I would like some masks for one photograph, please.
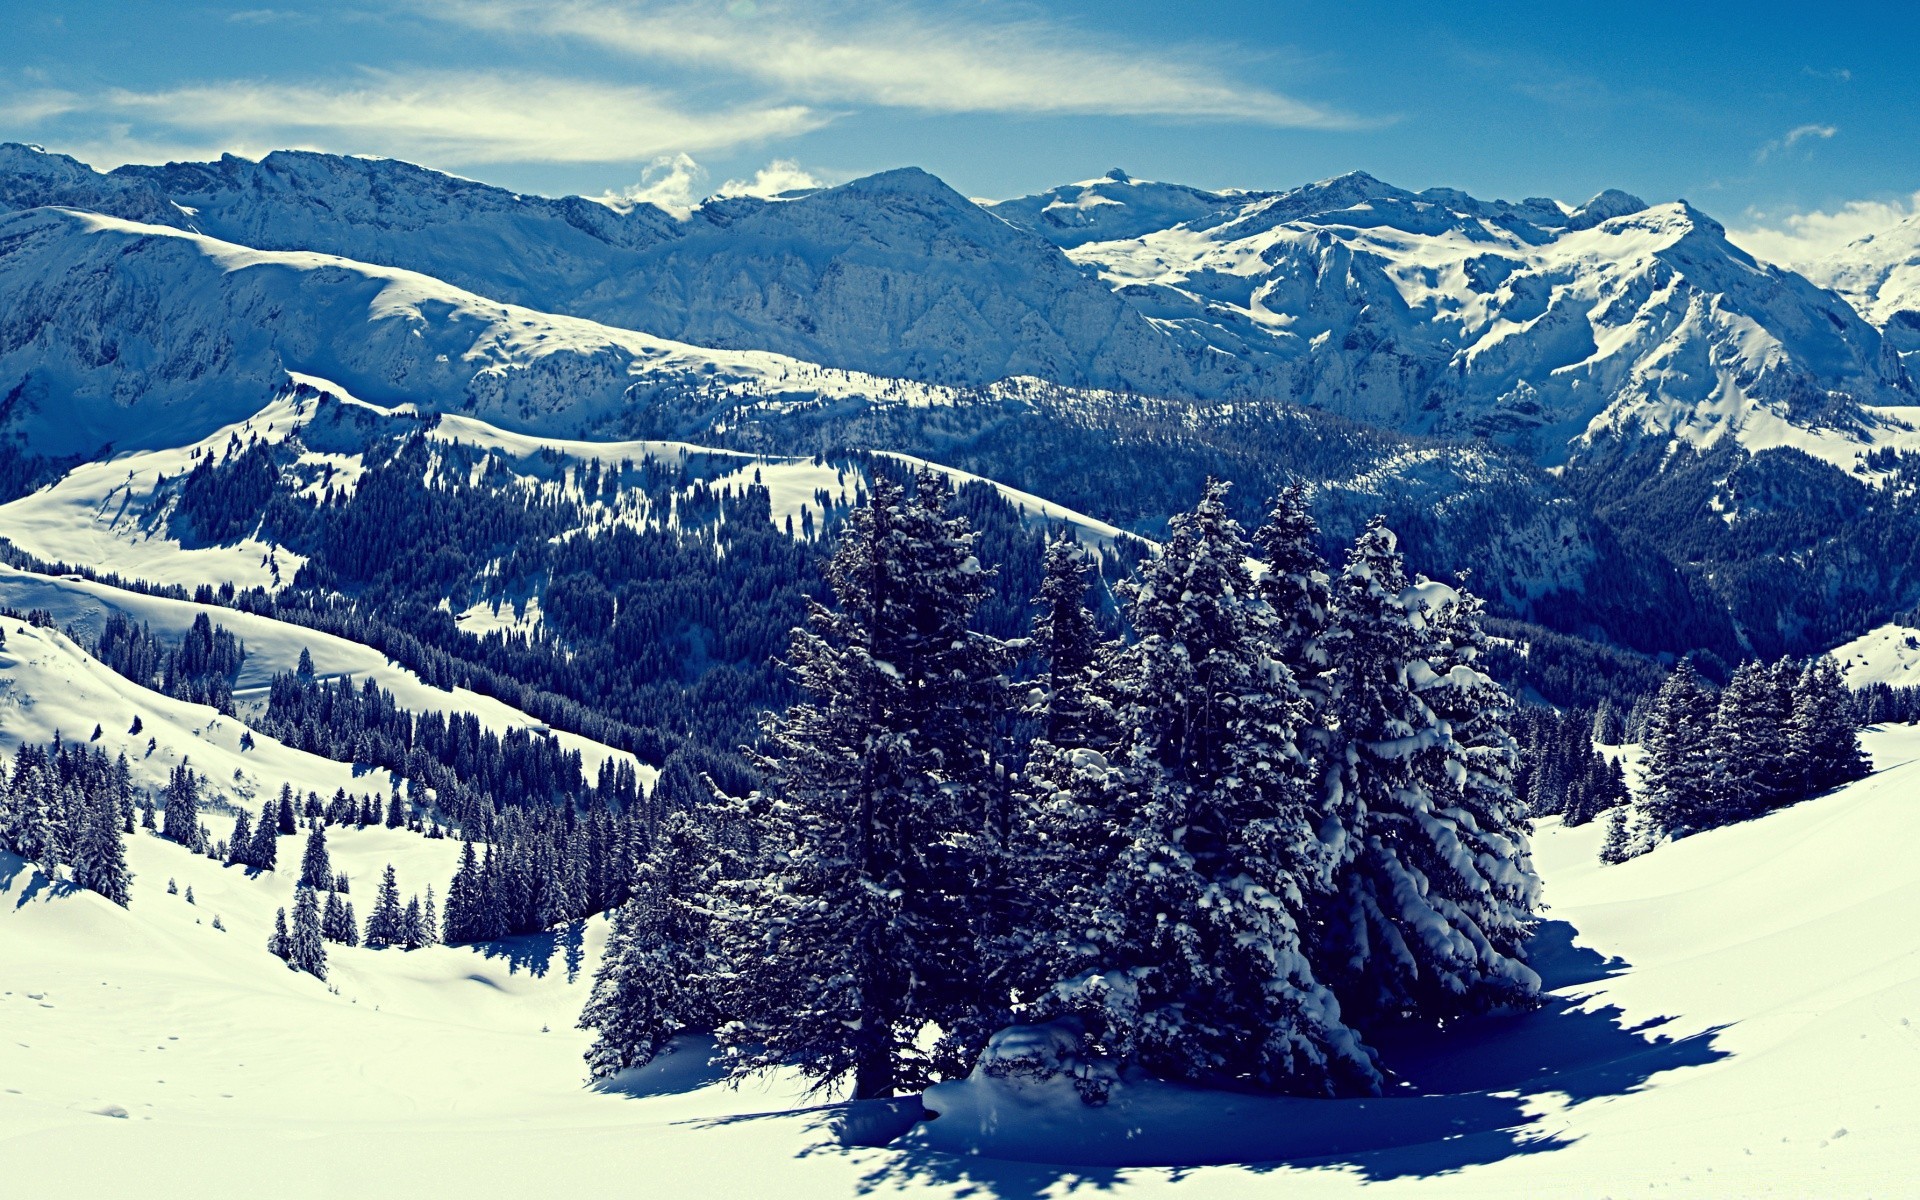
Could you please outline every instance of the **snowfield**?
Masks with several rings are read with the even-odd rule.
[[[47,880],[16,858],[0,858],[0,1153],[19,1194],[105,1192],[139,1178],[141,1196],[551,1194],[652,1185],[667,1194],[1055,1196],[1089,1188],[1137,1196],[1796,1196],[1910,1196],[1920,1061],[1920,870],[1910,849],[1920,837],[1920,728],[1869,732],[1876,775],[1755,822],[1693,837],[1616,868],[1596,863],[1603,822],[1569,830],[1545,821],[1534,844],[1551,908],[1534,953],[1551,993],[1543,1011],[1459,1029],[1444,1045],[1391,1047],[1405,1086],[1370,1101],[1262,1100],[1135,1086],[1100,1111],[976,1080],[938,1087],[925,1102],[941,1115],[886,1147],[841,1146],[838,1130],[885,1125],[886,1110],[816,1107],[785,1079],[732,1091],[717,1081],[696,1045],[600,1090],[583,1084],[584,1034],[572,1029],[603,939],[601,921],[484,948],[367,951],[330,946],[331,984],[290,973],[263,948],[273,912],[292,892],[289,871],[251,878],[143,833],[130,841],[135,896],[129,911]],[[394,861],[404,893],[446,885],[458,845],[385,830],[330,830],[330,849],[364,910],[379,870]]]
[[[398,707],[414,713],[471,713],[491,732],[547,728],[544,722],[497,699],[462,688],[439,689],[369,646],[313,629],[220,606],[146,595],[74,577],[55,578],[0,565],[0,607],[51,612],[57,626],[96,636],[112,611],[148,625],[156,635],[178,642],[202,613],[243,641],[247,655],[233,687],[235,705],[243,714],[265,704],[272,677],[296,669],[302,649],[309,651],[317,677],[329,680],[348,675],[358,684],[370,679],[393,696]],[[566,731],[552,730],[565,749],[580,752],[584,768],[591,778],[609,756],[631,762],[645,785],[650,786],[656,770],[625,752]],[[29,685],[45,696],[58,694],[67,683],[56,675]],[[79,704],[79,715],[65,727],[84,737],[93,724],[78,728],[87,706]],[[6,624],[11,639],[24,623],[9,619]]]

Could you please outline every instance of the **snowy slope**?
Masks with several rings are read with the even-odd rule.
[[[308,252],[263,252],[172,229],[60,209],[37,209],[0,217],[0,389],[18,396],[7,429],[24,433],[35,452],[58,454],[175,446],[251,416],[278,391],[290,371],[325,378],[376,404],[471,411],[510,428],[557,434],[579,433],[663,394],[714,406],[779,396],[927,399],[938,389],[833,370],[757,350],[709,351],[572,317],[548,315],[490,300],[426,276]]]
[[[328,797],[339,787],[357,795],[389,793],[397,781],[385,771],[360,769],[288,747],[256,731],[252,749],[240,748],[241,735],[251,732],[243,720],[223,716],[211,707],[176,700],[132,683],[95,660],[62,633],[0,617],[8,641],[0,651],[0,748],[10,756],[24,744],[48,745],[58,735],[68,742],[86,741],[97,724],[103,735],[94,745],[111,756],[125,754],[136,785],[156,793],[165,789],[171,770],[185,760],[207,778],[206,797],[254,812],[288,780]],[[229,822],[208,819],[216,836],[225,836]],[[143,725],[138,735],[129,732],[136,717]]]
[[[1841,294],[1867,319],[1881,328],[1888,341],[1898,349],[1911,367],[1920,365],[1920,216],[1909,217],[1887,229],[1857,240],[1829,257],[1801,267],[1810,279]]]
[[[1558,461],[1571,437],[1679,438],[1704,446],[1777,418],[1802,428],[1833,426],[1857,438],[1875,423],[1859,406],[1909,403],[1913,384],[1878,332],[1837,299],[1789,271],[1760,264],[1727,241],[1719,224],[1684,202],[1653,206],[1611,191],[1576,209],[1550,201],[1486,202],[1446,188],[1411,194],[1358,172],[1284,193],[1260,195],[1157,229],[1101,242],[1063,237],[1073,256],[1150,315],[1284,379],[1293,398],[1380,424],[1443,434],[1491,436],[1532,445],[1545,461]],[[1043,234],[1050,205],[1027,219]],[[995,210],[1031,209],[1021,200]]]
[[[52,578],[0,565],[0,607],[48,611],[60,628],[72,627],[89,636],[96,635],[111,611],[148,625],[156,635],[178,642],[202,612],[243,641],[247,655],[234,688],[235,705],[244,713],[264,701],[272,676],[294,670],[303,649],[310,653],[318,678],[349,676],[358,683],[370,679],[393,696],[398,707],[411,712],[471,713],[490,731],[545,728],[545,723],[503,702],[462,688],[447,690],[434,687],[369,647],[333,635],[233,609],[135,593],[74,577]],[[564,749],[579,752],[589,778],[596,774],[601,762],[612,756],[634,763],[643,783],[649,786],[656,772],[627,753],[571,733],[554,730]]]
[[[1909,847],[1919,834],[1920,730],[1870,733],[1879,775],[1759,821],[1687,839],[1617,868],[1594,862],[1601,826],[1541,828],[1534,847],[1553,908],[1536,956],[1554,996],[1543,1012],[1464,1030],[1442,1051],[1401,1050],[1408,1094],[1368,1102],[1271,1101],[1138,1090],[1107,1109],[1024,1112],[1074,1136],[1039,1147],[1061,1167],[981,1156],[1035,1151],[985,1111],[978,1084],[937,1089],[929,1103],[943,1115],[890,1148],[839,1147],[834,1110],[806,1111],[789,1084],[727,1091],[686,1052],[602,1092],[580,1084],[581,1034],[571,1028],[601,939],[598,925],[492,949],[330,950],[337,993],[285,970],[260,947],[289,881],[225,869],[147,835],[134,840],[132,909],[49,887],[15,858],[0,866],[0,1151],[21,1188],[87,1191],[137,1170],[144,1196],[258,1195],[263,1162],[299,1163],[271,1179],[276,1196],[631,1191],[636,1177],[676,1195],[1061,1195],[1088,1185],[1140,1197],[1341,1196],[1582,1197],[1640,1195],[1851,1197],[1907,1195],[1920,1097],[1908,1084],[1920,1058],[1920,964],[1910,947],[1920,888]],[[361,879],[393,860],[409,892],[452,865],[407,856],[456,847],[372,829],[333,833],[330,848]],[[1265,1162],[1169,1168],[1105,1164],[1242,1156]],[[167,877],[195,887],[196,906],[163,892]],[[316,1135],[353,1150],[312,1153]]]
[[[1891,623],[1876,628],[1828,652],[1828,656],[1839,665],[1849,686],[1859,688],[1878,683],[1899,687],[1920,686],[1920,631],[1906,625]]]
[[[627,371],[607,336],[539,319],[519,338],[472,336],[503,318],[471,311],[471,295],[704,346],[760,351],[884,377],[977,386],[1016,376],[1157,395],[1288,398],[1408,431],[1502,438],[1557,463],[1574,437],[1783,444],[1807,429],[1870,445],[1878,423],[1863,407],[1913,403],[1912,384],[1893,348],[1914,349],[1889,306],[1900,307],[1912,249],[1896,230],[1825,272],[1887,333],[1797,273],[1758,263],[1727,241],[1719,224],[1685,202],[1656,205],[1610,190],[1577,207],[1549,199],[1484,200],[1444,187],[1413,193],[1357,172],[1282,192],[1211,191],[1110,175],[982,207],[922,171],[903,169],[778,199],[713,199],[679,220],[645,204],[618,211],[593,201],[526,196],[403,163],[301,152],[95,173],[65,157],[11,145],[0,152],[0,209],[60,203],[178,227],[273,252],[333,255],[441,279],[465,300],[426,292],[412,308],[430,336],[443,318],[468,330],[425,347],[381,331],[344,371],[309,346],[267,348],[387,403],[400,382],[466,400],[515,429],[550,411],[559,382],[605,412]],[[113,307],[105,338],[54,327],[92,357],[135,366],[124,395],[139,393],[142,340],[116,328],[131,314]],[[171,353],[184,366],[228,372],[259,351],[203,329]],[[23,356],[0,323],[0,385],[31,371],[40,389],[72,387],[72,365]],[[545,363],[511,386],[438,361],[520,367],[557,343],[595,359]],[[760,363],[759,373],[796,374],[791,391],[806,391],[808,369]],[[82,269],[70,291],[102,290]],[[256,295],[254,310],[286,299]],[[871,383],[839,394],[880,394]]]
[[[13,146],[0,159],[0,210],[58,203],[142,221],[156,220],[156,197],[167,223],[264,250],[319,252],[421,272],[495,299],[715,347],[769,350],[847,369],[956,384],[981,384],[1029,373],[1064,383],[1182,391],[1211,370],[1042,240],[991,216],[930,175],[908,168],[773,201],[748,196],[711,200],[680,221],[646,203],[617,210],[586,199],[527,196],[392,160],[282,150],[257,161],[228,156],[214,163],[122,168],[100,176],[69,159]]]

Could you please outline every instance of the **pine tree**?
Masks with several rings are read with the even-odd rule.
[[[1645,788],[1639,802],[1650,836],[1678,835],[1705,828],[1715,823],[1715,793],[1711,743],[1713,702],[1689,661],[1683,659],[1668,677],[1649,710],[1642,741]]]
[[[1781,736],[1789,713],[1777,705],[1769,671],[1756,661],[1740,665],[1716,700],[1706,751],[1713,770],[1712,785],[1715,823],[1741,820],[1769,810],[1786,799],[1787,741]]]
[[[1610,865],[1618,865],[1633,856],[1628,830],[1629,806],[1621,805],[1610,810],[1605,838],[1599,853],[1600,862]]]
[[[250,815],[243,809],[237,812],[233,831],[228,840],[226,860],[229,865],[251,866],[254,848]]]
[[[321,915],[321,931],[323,939],[343,943],[347,942],[347,933],[343,925],[346,915],[343,903],[337,893],[329,892]]]
[[[298,885],[317,890],[334,889],[335,881],[331,869],[324,828],[316,823],[309,832],[304,851]]]
[[[1266,520],[1252,537],[1265,570],[1257,582],[1258,593],[1268,604],[1277,623],[1275,657],[1287,667],[1313,710],[1310,714],[1316,721],[1326,698],[1322,678],[1329,665],[1324,639],[1331,612],[1332,596],[1326,563],[1318,548],[1320,530],[1311,515],[1305,484],[1295,483],[1282,490],[1271,504]]]
[[[198,810],[199,792],[199,777],[191,770],[188,760],[184,760],[171,772],[164,805],[162,836],[198,852],[204,849]]]
[[[705,898],[715,894],[722,853],[708,833],[721,815],[710,805],[696,811],[677,809],[665,816],[655,851],[637,866],[633,895],[614,911],[613,930],[578,1027],[596,1033],[586,1057],[590,1072],[596,1079],[650,1062],[674,1037],[685,1032],[712,1030],[720,1025],[723,1004],[720,992],[725,976],[717,957]]]
[[[848,515],[827,572],[839,608],[815,605],[806,628],[795,633],[789,664],[804,699],[768,722],[759,766],[765,778],[766,842],[783,849],[760,878],[733,891],[741,916],[724,924],[745,943],[731,947],[747,978],[740,1019],[723,1032],[745,1071],[791,1064],[823,1084],[852,1074],[857,1098],[881,1097],[969,1067],[1000,1003],[980,993],[978,874],[988,856],[979,843],[999,804],[994,729],[1006,705],[1005,647],[967,626],[990,586],[965,520],[944,515],[947,487],[941,476],[918,476],[911,493],[883,475],[875,478],[868,503]],[[950,1041],[930,1057],[918,1043],[929,1022],[949,1031]]]
[[[291,785],[283,784],[278,800],[276,816],[277,833],[282,836],[295,834],[298,830],[295,815]]]
[[[1437,615],[1424,608],[1420,590],[1410,587],[1394,534],[1376,517],[1355,541],[1336,587],[1327,647],[1338,668],[1333,708],[1340,747],[1326,783],[1324,836],[1340,862],[1336,895],[1326,907],[1325,969],[1351,1018],[1370,1025],[1404,1019],[1436,1020],[1532,999],[1539,977],[1520,960],[1539,889],[1527,856],[1525,819],[1509,788],[1515,753],[1502,719],[1507,697],[1474,665],[1484,647],[1476,600],[1447,600]]]
[[[123,907],[130,905],[131,875],[127,868],[122,837],[122,821],[118,795],[110,789],[104,789],[90,798],[83,827],[77,842],[74,877],[76,883]]]
[[[1098,1042],[1168,1079],[1311,1092],[1377,1088],[1372,1056],[1342,1020],[1338,1003],[1310,966],[1302,936],[1307,894],[1322,886],[1327,865],[1316,840],[1301,733],[1308,705],[1277,653],[1283,636],[1270,606],[1260,602],[1246,564],[1248,544],[1225,508],[1225,485],[1211,482],[1195,512],[1174,519],[1159,557],[1142,567],[1138,584],[1127,588],[1129,616],[1139,641],[1117,653],[1108,673],[1118,697],[1120,735],[1109,760],[1125,768],[1124,788],[1112,817],[1120,829],[1118,855],[1098,880],[1091,910],[1078,919],[1079,967],[1036,1005],[1038,1014],[1089,1018],[1084,999],[1090,987],[1124,1002],[1102,1010],[1091,1031]],[[1096,794],[1117,782],[1090,758],[1084,761]]]
[[[263,811],[260,819],[253,829],[247,856],[248,865],[256,870],[265,871],[275,870],[277,866],[277,821],[272,811]]]
[[[1811,795],[1867,776],[1872,767],[1859,743],[1852,701],[1838,668],[1831,658],[1819,655],[1806,665],[1795,686],[1790,730],[1788,734],[1790,768],[1802,795]]]
[[[326,953],[320,922],[316,893],[313,889],[299,886],[296,890],[291,934],[288,943],[287,961],[291,969],[310,974],[322,980],[326,978]]]
[[[291,952],[291,942],[288,934],[286,909],[282,907],[277,909],[272,933],[267,942],[269,952],[284,960],[288,958]],[[172,880],[169,885],[171,891]]]
[[[1047,543],[1041,586],[1032,604],[1038,609],[1032,628],[1032,646],[1036,657],[1044,664],[1041,704],[1042,736],[1052,746],[1076,745],[1084,735],[1087,722],[1088,683],[1101,645],[1098,626],[1086,603],[1093,563],[1065,531]]]
[[[444,941],[451,945],[466,944],[483,939],[484,933],[480,905],[480,873],[473,842],[466,839],[462,844],[460,862],[450,883],[444,910]]]
[[[390,796],[385,819],[385,827],[395,829],[404,827],[406,823],[406,811],[398,791],[393,791]]]
[[[367,948],[379,948],[406,944],[406,918],[400,902],[395,871],[390,863],[385,870],[375,905],[366,922],[364,944]]]

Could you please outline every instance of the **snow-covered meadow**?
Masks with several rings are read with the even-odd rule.
[[[842,1145],[885,1129],[892,1114],[825,1105],[785,1079],[728,1088],[696,1045],[600,1088],[585,1083],[576,1020],[605,932],[601,920],[485,947],[407,951],[330,947],[330,983],[291,973],[264,949],[274,910],[291,897],[289,872],[251,877],[145,833],[129,840],[135,892],[130,910],[47,880],[15,857],[0,861],[0,1154],[18,1194],[87,1192],[138,1178],[142,1196],[502,1194],[658,1187],[677,1194],[1052,1196],[1090,1189],[1144,1196],[1326,1195],[1597,1196],[1609,1195],[1892,1196],[1911,1193],[1907,1167],[1920,1101],[1910,1083],[1920,1062],[1920,875],[1910,849],[1920,834],[1920,729],[1872,730],[1873,777],[1754,822],[1697,835],[1615,868],[1596,863],[1601,822],[1570,830],[1546,820],[1534,844],[1551,908],[1533,954],[1551,994],[1542,1011],[1459,1030],[1443,1046],[1395,1047],[1403,1085],[1381,1100],[1314,1101],[1195,1095],[1157,1086],[1122,1090],[1105,1110],[974,1081],[935,1088],[925,1103],[940,1115],[887,1146]],[[458,844],[390,830],[331,831],[333,860],[367,892],[385,863],[394,862],[404,891],[444,888]]]

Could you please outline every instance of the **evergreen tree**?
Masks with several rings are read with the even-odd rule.
[[[237,812],[233,831],[227,843],[226,861],[230,865],[252,866],[252,855],[254,848],[250,817],[243,808]]]
[[[1710,757],[1713,702],[1690,662],[1683,659],[1668,677],[1649,710],[1642,739],[1645,788],[1639,802],[1650,836],[1679,835],[1715,824],[1714,768]]]
[[[1779,704],[1768,669],[1755,661],[1738,666],[1717,699],[1705,751],[1713,770],[1712,785],[1715,824],[1740,820],[1770,810],[1788,797],[1788,740],[1782,736],[1789,712]]]
[[[739,1019],[722,1032],[745,1071],[791,1063],[823,1084],[851,1074],[856,1098],[880,1097],[967,1069],[1002,1003],[981,992],[979,875],[989,855],[979,843],[999,803],[993,732],[1005,706],[1004,646],[969,629],[969,619],[990,589],[966,521],[944,515],[945,479],[927,473],[908,491],[884,475],[876,476],[868,503],[847,516],[827,575],[839,608],[815,605],[806,628],[795,633],[789,664],[804,699],[768,722],[759,766],[768,783],[762,798],[768,846],[781,848],[762,876],[733,890],[740,913],[725,928],[744,942],[731,948],[747,977]],[[949,1031],[950,1040],[930,1057],[919,1043],[929,1022]]]
[[[295,816],[291,785],[283,784],[278,800],[276,817],[277,833],[282,836],[295,834],[298,829]]]
[[[406,944],[407,927],[405,914],[401,905],[394,868],[390,863],[385,870],[375,904],[366,922],[364,944],[370,949]]]
[[[1851,697],[1835,662],[1827,656],[1817,656],[1805,666],[1795,686],[1789,735],[1789,768],[1802,795],[1811,795],[1867,776],[1872,766],[1860,746]]]
[[[1629,859],[1633,854],[1628,831],[1629,806],[1621,805],[1610,810],[1605,838],[1599,853],[1600,862],[1610,865],[1616,865]]]
[[[1042,584],[1032,604],[1038,609],[1032,628],[1032,648],[1044,666],[1040,711],[1043,738],[1053,746],[1077,744],[1085,732],[1088,683],[1101,645],[1097,623],[1086,602],[1093,562],[1065,530],[1046,545]]]
[[[656,848],[636,869],[633,895],[614,911],[613,928],[579,1027],[596,1033],[586,1057],[591,1074],[598,1079],[651,1061],[674,1036],[691,1031],[716,1029],[721,1021],[723,971],[714,950],[711,923],[704,899],[715,894],[722,853],[707,833],[718,814],[711,804],[696,812],[681,808],[665,816]]]
[[[291,933],[288,942],[287,962],[291,969],[313,975],[323,981],[326,977],[326,955],[315,890],[299,886],[296,890]]]
[[[465,944],[481,940],[485,936],[483,918],[481,912],[480,873],[473,842],[466,839],[462,844],[460,862],[450,884],[444,909],[444,941],[451,945]]]
[[[291,944],[287,927],[286,909],[282,907],[277,909],[272,933],[267,942],[269,952],[282,959],[287,959],[291,952]],[[172,890],[172,883],[170,879],[168,887]]]
[[[74,860],[74,880],[80,886],[93,891],[124,908],[130,904],[131,875],[125,861],[119,795],[111,789],[103,789],[90,798],[86,808],[83,827],[77,840],[77,853]]]
[[[324,828],[316,823],[310,830],[305,845],[298,885],[317,890],[333,889],[335,884],[326,843]]]
[[[1124,769],[1119,781],[1091,757],[1081,761],[1093,794],[1117,799],[1118,854],[1095,882],[1089,910],[1077,915],[1068,974],[1036,1006],[1038,1014],[1078,1018],[1101,1047],[1135,1060],[1163,1078],[1311,1092],[1378,1087],[1372,1056],[1343,1022],[1333,994],[1316,978],[1301,937],[1308,892],[1323,886],[1327,866],[1314,833],[1302,728],[1309,706],[1277,653],[1283,635],[1270,605],[1261,603],[1246,565],[1249,546],[1224,505],[1226,485],[1211,482],[1195,512],[1174,519],[1161,552],[1126,590],[1137,643],[1117,652],[1107,674],[1118,697],[1119,737],[1108,760]],[[1104,1001],[1091,1009],[1085,1001],[1091,988]]]
[[[253,829],[247,853],[247,864],[256,870],[269,871],[277,868],[277,819],[271,811],[263,811],[260,819]]]
[[[1475,665],[1486,644],[1478,629],[1478,603],[1469,599],[1446,600],[1439,615],[1425,609],[1420,589],[1410,587],[1394,534],[1376,517],[1355,541],[1334,591],[1334,613],[1326,644],[1339,671],[1333,704],[1339,748],[1326,784],[1324,836],[1339,859],[1337,893],[1327,906],[1326,970],[1351,1017],[1370,1024],[1410,1018],[1434,1020],[1532,999],[1539,977],[1520,960],[1539,891],[1527,855],[1525,819],[1509,788],[1515,752],[1502,720],[1507,698]]]
[[[191,770],[188,760],[184,760],[171,772],[164,805],[162,835],[192,850],[201,851],[204,847],[198,810],[199,794],[199,777]]]

